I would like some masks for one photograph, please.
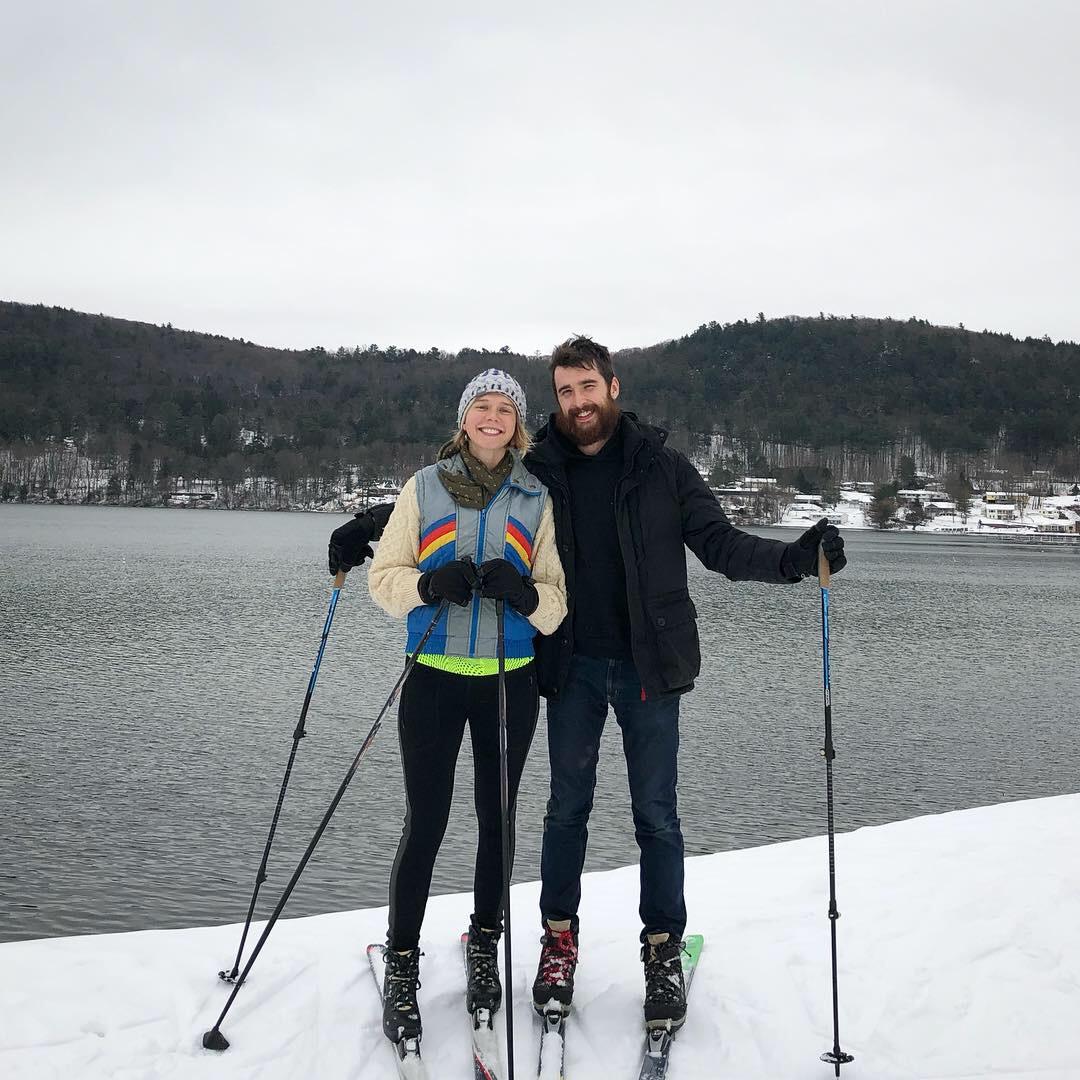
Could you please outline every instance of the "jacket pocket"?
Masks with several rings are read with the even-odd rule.
[[[653,627],[657,630],[669,629],[697,619],[696,608],[687,590],[681,589],[651,598],[645,603]]]
[[[654,639],[660,679],[667,689],[679,689],[691,684],[700,671],[700,647],[696,624],[696,607],[686,590],[679,590],[650,599],[647,608]]]

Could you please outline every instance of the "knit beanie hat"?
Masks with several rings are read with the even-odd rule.
[[[458,429],[462,427],[465,415],[469,407],[476,398],[484,394],[494,392],[500,393],[510,398],[517,410],[520,423],[524,423],[527,415],[526,396],[522,387],[511,375],[499,369],[488,369],[475,376],[466,386],[460,399],[457,417]]]

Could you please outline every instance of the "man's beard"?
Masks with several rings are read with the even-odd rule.
[[[560,409],[556,421],[557,428],[568,440],[578,446],[586,446],[606,441],[613,434],[621,416],[621,409],[615,400],[609,396],[607,400],[595,406],[596,420],[583,429],[576,420],[582,409],[571,409],[569,414]]]

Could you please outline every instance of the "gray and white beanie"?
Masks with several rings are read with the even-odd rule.
[[[499,369],[488,369],[475,376],[466,386],[460,398],[457,417],[458,429],[462,427],[465,415],[469,407],[476,398],[484,394],[494,392],[500,393],[510,398],[517,410],[520,423],[524,424],[527,416],[526,396],[522,387],[511,375]]]

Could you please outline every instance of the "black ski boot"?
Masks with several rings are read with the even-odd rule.
[[[554,931],[545,923],[538,971],[533,987],[534,1009],[541,1014],[556,1009],[565,1014],[570,1012],[574,988],[574,978],[578,956],[578,934],[575,930]]]
[[[682,944],[680,939],[667,934],[663,941],[655,943],[644,942],[641,951],[646,983],[644,1010],[646,1028],[666,1028],[671,1031],[678,1029],[685,1021],[686,1011],[686,992],[681,960]]]
[[[493,1014],[501,1006],[502,990],[498,966],[498,946],[501,935],[500,930],[488,930],[478,927],[474,916],[470,923],[466,949],[467,987],[467,1010],[471,1015],[478,1009],[486,1009]]]
[[[406,1040],[419,1039],[422,1033],[422,1026],[416,991],[420,987],[419,970],[420,949],[418,947],[401,952],[387,948],[383,954],[385,969],[383,992],[383,1026],[385,1035],[396,1044]]]

